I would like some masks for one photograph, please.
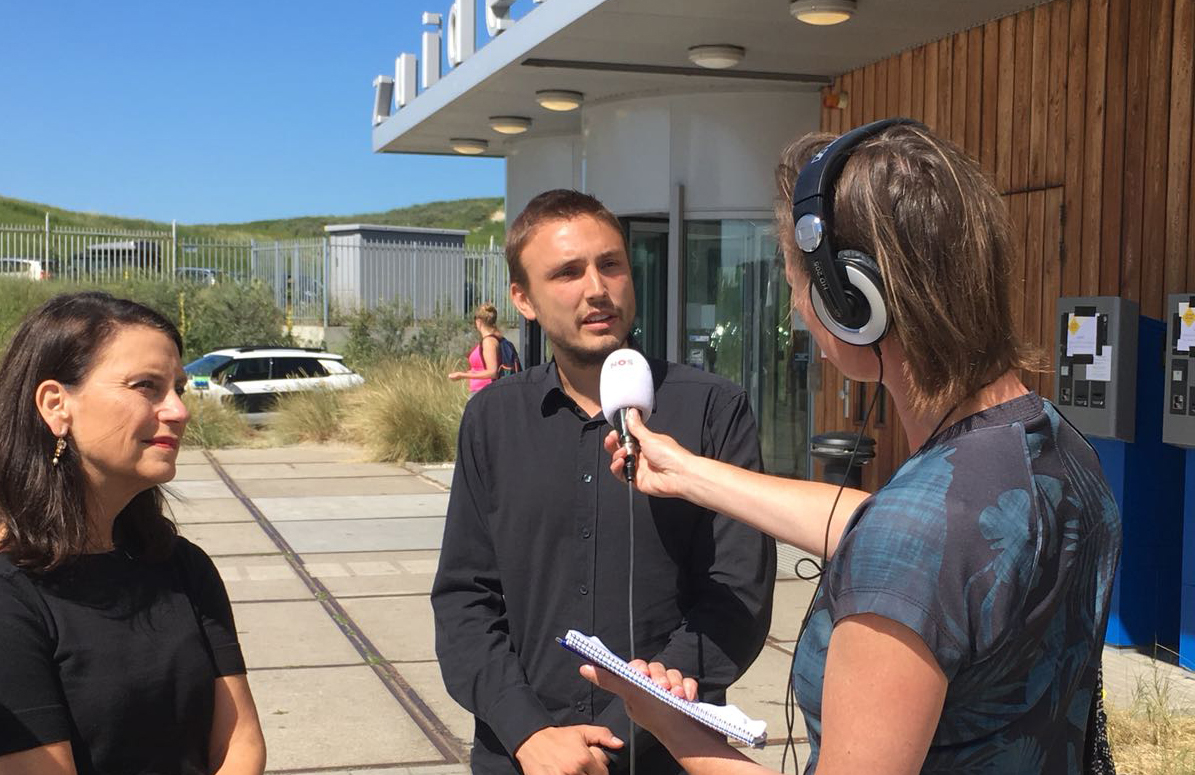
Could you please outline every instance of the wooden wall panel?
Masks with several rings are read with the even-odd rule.
[[[1010,191],[1025,191],[1029,185],[1029,165],[1031,128],[1032,69],[1033,65],[1033,10],[1027,10],[1017,14],[1014,50],[1014,79],[1012,101],[1013,118],[1012,131],[1012,165]]]
[[[1139,302],[1145,315],[1161,318],[1165,294],[1190,290],[1195,281],[1195,151],[1192,54],[1195,35],[1195,0],[1052,0],[842,74],[832,88],[850,95],[847,109],[823,111],[822,128],[837,133],[877,118],[900,114],[919,119],[972,154],[992,178],[1007,205],[1018,249],[1014,263],[1013,315],[1021,332],[1050,362],[1050,371],[1023,375],[1026,384],[1048,396],[1052,390],[1054,322],[1058,296],[1118,294]],[[870,490],[880,485],[909,453],[905,437],[889,399],[886,424],[867,429],[879,442],[876,461],[865,470],[864,483]],[[818,360],[822,383],[815,399],[815,432],[858,427],[855,416],[843,417],[842,376],[827,360]],[[848,406],[854,407],[867,386],[852,385]]]
[[[1143,217],[1145,146],[1147,132],[1146,121],[1146,110],[1149,88],[1148,84],[1150,1],[1138,0],[1129,7],[1128,31],[1126,51],[1123,145],[1123,172],[1119,262],[1119,284],[1116,294],[1137,299],[1142,299],[1141,270],[1143,231]],[[1130,127],[1140,131],[1129,131]]]
[[[1080,269],[1083,255],[1082,234],[1083,224],[1083,186],[1085,177],[1082,161],[1085,156],[1085,141],[1087,133],[1086,114],[1086,73],[1088,30],[1088,3],[1084,0],[1070,0],[1066,108],[1065,176],[1062,296],[1080,296],[1082,285]]]
[[[1195,26],[1195,0],[1175,0],[1173,16],[1173,41],[1171,63],[1171,90],[1168,145],[1166,223],[1164,278],[1166,289],[1180,288],[1179,293],[1188,290],[1187,283],[1195,274],[1188,272],[1188,261],[1192,253],[1190,223],[1195,220],[1190,214],[1190,208],[1194,200],[1190,178],[1192,171],[1192,142],[1195,138],[1192,128],[1192,91],[1195,86],[1192,69],[1193,41]]]
[[[1050,4],[1050,25],[1048,95],[1046,133],[1045,186],[1060,186],[1064,184],[1064,166],[1066,131],[1066,97],[1069,32],[1069,3],[1065,1]]]
[[[1108,0],[1108,32],[1106,74],[1105,125],[1103,163],[1104,175],[1101,226],[1100,277],[1099,291],[1101,295],[1118,295],[1120,283],[1121,220],[1124,186],[1125,114],[1129,0]]]
[[[1048,88],[1049,76],[1050,13],[1048,6],[1039,6],[1032,11],[1032,18],[1029,108],[1028,169],[1024,188],[1039,188],[1046,185],[1047,127],[1049,98]]]
[[[965,32],[954,35],[951,59],[951,70],[950,139],[961,147],[965,146],[968,92],[967,92],[968,36]]]
[[[938,124],[937,112],[938,108],[938,55],[939,43],[935,41],[924,46],[925,56],[925,76],[923,122],[931,128],[936,128]]]
[[[966,127],[964,147],[970,155],[978,159],[981,153],[981,114],[983,79],[984,35],[983,28],[977,27],[968,32],[967,45],[966,89],[968,96],[966,107]]]
[[[1085,125],[1086,137],[1083,160],[1084,176],[1083,184],[1080,295],[1097,295],[1100,290],[1100,250],[1103,179],[1104,113],[1107,42],[1108,0],[1088,0],[1088,34],[1086,80]]]
[[[1145,186],[1142,219],[1141,310],[1148,317],[1163,319],[1165,299],[1164,291],[1166,190],[1170,87],[1170,54],[1172,38],[1173,0],[1152,0],[1150,29],[1155,38],[1148,64],[1148,95],[1146,111],[1144,177]]]
[[[912,90],[910,102],[910,117],[924,121],[926,82],[925,64],[926,60],[926,47],[919,47],[912,52],[912,62],[911,85]]]
[[[983,31],[982,84],[981,98],[977,101],[981,114],[981,123],[979,143],[980,148],[979,159],[985,171],[994,175],[996,167],[996,150],[997,112],[998,100],[992,97],[997,93],[999,82],[999,57],[1000,49],[999,32],[999,22],[993,21],[985,25]]]

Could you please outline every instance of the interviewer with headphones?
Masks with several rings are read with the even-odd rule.
[[[629,424],[640,446],[636,487],[651,495],[682,498],[729,515],[822,558],[824,570],[801,633],[790,679],[812,746],[806,773],[1082,773],[1113,579],[1121,544],[1120,516],[1093,449],[1050,403],[1023,386],[1017,370],[1036,366],[1035,352],[1018,338],[1010,309],[1013,250],[1007,213],[991,182],[965,153],[913,121],[894,119],[864,126],[839,137],[807,136],[788,147],[778,168],[778,224],[795,306],[826,356],[850,379],[884,383],[894,402],[913,454],[876,494],[764,475],[693,455],[633,419]],[[766,771],[721,739],[606,672],[585,665],[583,675],[622,696],[632,717],[665,744],[690,774]],[[665,665],[638,667],[677,694],[694,698],[696,685]],[[617,476],[625,454],[613,433],[606,443]]]

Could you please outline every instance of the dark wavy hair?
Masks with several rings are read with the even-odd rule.
[[[86,481],[78,457],[68,445],[56,467],[51,462],[57,440],[37,410],[35,395],[39,384],[52,379],[71,387],[85,381],[98,356],[121,328],[140,325],[164,332],[182,353],[181,335],[172,323],[160,314],[138,303],[98,292],[58,295],[30,314],[21,324],[0,364],[0,524],[3,528],[0,547],[15,564],[35,572],[48,572],[83,554],[87,550]],[[135,495],[115,520],[113,539],[122,550],[153,561],[169,556],[177,530],[164,513],[165,503],[161,489],[155,486]]]

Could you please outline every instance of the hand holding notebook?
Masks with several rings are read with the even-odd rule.
[[[720,733],[753,747],[762,747],[766,741],[766,722],[751,719],[734,706],[718,706],[689,700],[676,696],[636,670],[606,647],[598,638],[585,635],[575,630],[569,630],[563,639],[557,639],[560,644],[589,662],[605,669],[687,716]]]

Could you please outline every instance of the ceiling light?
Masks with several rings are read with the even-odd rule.
[[[793,0],[790,5],[790,13],[799,20],[808,24],[821,26],[838,24],[846,21],[854,15],[857,5],[855,0]]]
[[[691,62],[699,66],[712,69],[724,69],[732,67],[740,63],[744,56],[745,50],[742,46],[724,44],[716,45],[698,45],[688,48],[688,55]]]
[[[561,90],[544,90],[536,92],[536,100],[543,107],[549,110],[564,112],[576,109],[583,103],[583,94],[575,91]]]
[[[450,145],[455,152],[466,155],[476,155],[485,152],[488,148],[488,142],[482,139],[466,138],[451,138]]]
[[[519,116],[491,116],[489,119],[489,124],[492,129],[500,133],[509,135],[520,134],[527,131],[531,126],[531,119]]]

